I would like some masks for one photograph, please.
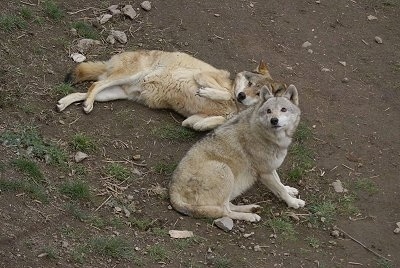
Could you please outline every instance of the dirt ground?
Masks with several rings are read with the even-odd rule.
[[[116,2],[110,1],[14,1],[0,1],[0,267],[341,267],[400,267],[400,234],[395,234],[396,223],[400,221],[400,185],[398,179],[400,160],[399,128],[400,124],[400,2],[396,0],[374,1],[345,0],[327,1],[170,1],[154,0],[150,11],[141,10],[139,1]],[[224,232],[212,224],[212,220],[185,217],[170,209],[166,189],[174,167],[193,143],[204,135],[179,128],[182,117],[168,110],[152,110],[130,101],[98,103],[89,115],[84,114],[80,105],[73,105],[60,114],[54,108],[57,100],[66,94],[68,87],[62,83],[66,73],[75,65],[69,55],[74,52],[77,39],[90,36],[103,42],[85,54],[89,60],[106,60],[111,55],[122,51],[140,49],[157,49],[169,51],[183,51],[234,74],[239,71],[253,69],[261,58],[267,61],[275,79],[295,84],[299,90],[303,138],[296,140],[306,153],[292,150],[280,171],[285,183],[297,187],[307,204],[304,209],[291,210],[259,184],[235,202],[257,202],[263,206],[261,223],[235,222],[232,232]],[[116,16],[101,26],[95,20],[113,4],[132,4],[138,15],[134,20],[121,16]],[[104,41],[111,29],[124,31],[128,37],[128,43],[110,45]],[[178,240],[169,237],[168,230],[193,230],[194,238]],[[89,158],[76,164],[72,156],[81,149],[88,153]],[[348,192],[337,193],[331,184],[339,179]],[[68,183],[81,182],[80,187],[68,188]],[[89,84],[76,86],[76,91],[84,91]],[[60,157],[57,163],[52,162],[48,155]],[[78,29],[77,35],[70,32],[73,27]],[[307,41],[312,44],[308,47],[301,46]],[[305,158],[312,159],[302,167]],[[295,167],[301,173],[293,175]]]

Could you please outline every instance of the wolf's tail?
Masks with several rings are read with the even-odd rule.
[[[106,62],[97,61],[95,62],[84,62],[77,65],[72,71],[67,74],[64,81],[67,83],[74,84],[79,83],[85,81],[97,81],[102,74],[106,73],[107,69]]]

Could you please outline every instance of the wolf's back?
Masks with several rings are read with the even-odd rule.
[[[85,81],[97,81],[102,74],[106,73],[107,69],[106,63],[101,61],[98,61],[94,62],[84,62],[77,65],[72,71],[67,74],[64,81],[67,83],[75,84],[78,83]]]

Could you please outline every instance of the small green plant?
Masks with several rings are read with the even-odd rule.
[[[27,28],[26,27],[27,25],[25,20],[22,17],[14,15],[0,15],[0,29],[10,32],[14,30]]]
[[[63,183],[60,187],[60,193],[65,195],[75,200],[89,200],[91,195],[90,192],[89,186],[87,182],[80,180],[71,180],[73,181],[68,181]]]
[[[43,252],[47,255],[45,256],[49,259],[53,259],[52,260],[58,259],[58,253],[56,249],[52,247],[47,247],[43,249]]]
[[[311,247],[315,249],[319,248],[320,246],[320,241],[316,238],[312,236],[311,237],[307,237],[306,240]]]
[[[0,179],[0,191],[19,192],[17,191],[25,192],[30,198],[41,201],[41,202],[46,203],[48,202],[48,199],[46,191],[44,187],[36,183],[29,180],[6,180]]]
[[[45,181],[43,175],[38,166],[34,161],[24,158],[19,158],[12,161],[12,165],[16,167],[19,171],[38,182],[44,183]]]
[[[312,133],[311,129],[304,124],[305,123],[300,123],[297,128],[296,133],[295,131],[294,138],[295,142],[303,142],[310,139],[312,137]]]
[[[310,210],[313,214],[314,219],[315,217],[317,218],[322,222],[327,224],[332,222],[336,214],[336,211],[337,207],[335,203],[329,200],[324,200],[310,206]]]
[[[220,268],[228,268],[233,266],[233,264],[231,260],[225,257],[217,257],[215,260],[215,267]]]
[[[88,212],[83,211],[74,204],[72,203],[68,203],[66,206],[66,211],[67,211],[75,218],[82,222],[85,222],[90,219],[90,216],[86,213]]]
[[[29,127],[20,128],[16,131],[6,131],[0,135],[0,140],[4,145],[9,146],[17,147],[26,149],[28,155],[32,155],[42,160],[48,161],[53,164],[58,165],[65,165],[67,161],[67,156],[65,152],[57,146],[53,144],[45,142],[38,132],[36,128],[27,126]]]
[[[355,206],[355,202],[357,198],[355,195],[351,194],[347,194],[338,199],[338,210],[342,213],[344,213],[350,215],[354,215],[358,213],[359,213],[359,209]]]
[[[32,20],[34,16],[33,17],[33,13],[31,9],[26,7],[22,7],[20,10],[21,17],[25,19],[26,20]]]
[[[106,176],[108,176],[120,181],[128,180],[131,179],[132,174],[130,170],[121,165],[117,163],[110,163],[106,168]]]
[[[149,256],[154,260],[158,262],[164,262],[168,260],[169,258],[169,254],[170,254],[166,248],[159,244],[156,244],[148,248],[148,250]]]
[[[168,231],[165,229],[157,227],[155,227],[151,229],[152,233],[158,236],[168,236]]]
[[[74,135],[71,142],[71,146],[72,146],[74,150],[82,151],[87,153],[95,151],[97,146],[96,145],[92,138],[82,133],[79,133]]]
[[[279,217],[281,218],[273,218],[268,220],[267,223],[273,230],[275,234],[281,235],[284,239],[289,240],[294,240],[296,237],[296,232],[290,220],[284,217]]]
[[[113,219],[109,220],[108,225],[109,225],[117,229],[122,229],[125,224],[123,220],[119,218],[111,218]]]
[[[85,257],[89,250],[87,246],[85,245],[81,245],[73,249],[72,253],[71,251],[71,256],[74,262],[81,264],[83,264],[85,261]]]
[[[99,237],[91,240],[90,245],[91,249],[96,253],[106,257],[109,257],[117,259],[127,259],[129,260],[133,258],[133,254],[132,247],[129,242],[119,237]]]
[[[141,231],[146,231],[152,227],[153,221],[152,221],[148,219],[143,219],[133,218],[131,221],[132,227],[136,227],[137,228]]]
[[[71,85],[67,83],[61,83],[54,88],[54,92],[55,94],[64,96],[73,93],[75,91],[72,85]]]
[[[45,1],[44,0],[43,7],[44,11],[47,16],[51,19],[58,21],[62,19],[64,17],[64,13],[62,9],[53,1],[49,0]]]
[[[99,39],[100,37],[99,33],[98,33],[94,27],[87,23],[82,21],[80,21],[73,23],[71,26],[76,29],[78,34],[83,37],[93,39]]]
[[[167,175],[171,175],[177,166],[177,163],[159,163],[155,165],[154,170],[156,173],[161,174]]]
[[[377,193],[378,191],[378,189],[375,183],[370,179],[361,179],[356,181],[355,181],[354,185],[357,190],[364,191],[371,195]]]
[[[195,237],[191,237],[191,238],[182,239],[178,239],[174,241],[175,246],[180,250],[184,250],[186,249],[197,242],[197,241]]]
[[[384,268],[393,268],[395,267],[392,262],[391,262],[388,260],[381,258],[379,259],[378,259],[377,263],[379,267]]]
[[[157,128],[153,130],[153,134],[157,136],[162,139],[180,141],[190,140],[194,138],[197,134],[193,130],[183,127],[179,125],[174,125],[168,124],[161,127]]]

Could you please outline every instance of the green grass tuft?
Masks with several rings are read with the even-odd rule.
[[[12,161],[12,165],[16,167],[19,171],[38,182],[44,183],[45,181],[43,175],[38,166],[34,161],[24,158],[19,158]]]
[[[71,143],[70,143],[74,150],[85,152],[87,153],[95,151],[97,147],[95,143],[92,138],[82,133],[79,133],[74,135],[72,140]]]
[[[327,224],[332,222],[336,214],[337,206],[335,203],[329,200],[325,200],[312,205],[309,208],[311,212],[312,212],[314,217],[316,217],[321,220],[322,219],[324,219],[324,223]]]
[[[362,179],[355,181],[354,185],[357,190],[363,191],[368,193],[369,194],[374,194],[378,192],[378,189],[376,185],[373,181],[374,180],[368,179]]]
[[[0,29],[4,30],[5,31],[10,32],[14,30],[22,29],[26,28],[27,24],[25,20],[22,17],[14,15],[0,15]]]
[[[106,168],[106,176],[108,176],[120,181],[128,180],[132,178],[132,174],[130,170],[121,165],[117,163],[110,163]]]
[[[75,200],[89,200],[91,196],[89,186],[87,182],[80,180],[75,180],[71,181],[68,181],[63,183],[60,187],[60,193],[61,193]]]
[[[78,34],[82,37],[93,39],[100,39],[100,35],[96,30],[94,27],[87,23],[85,22],[79,21],[72,24],[71,27],[76,29]]]
[[[48,197],[46,191],[46,190],[43,186],[39,185],[34,182],[27,180],[6,180],[0,179],[0,190],[2,191],[17,192],[22,192],[26,193],[29,197],[35,200],[38,200],[44,203],[48,203]]]
[[[149,256],[154,260],[158,262],[164,262],[168,260],[170,254],[166,248],[159,244],[155,244],[148,249]]]
[[[284,239],[289,240],[295,240],[296,238],[296,232],[293,225],[289,219],[285,218],[272,218],[267,221],[267,223],[273,230],[275,234],[281,235]]]
[[[49,0],[43,2],[43,9],[46,15],[51,19],[52,19],[56,21],[60,21],[64,16],[64,11],[53,1]]]
[[[159,174],[170,175],[172,174],[177,166],[177,163],[168,163],[170,164],[164,163],[159,163],[154,166],[154,171]]]
[[[154,135],[162,139],[178,141],[182,141],[191,140],[197,136],[197,133],[190,129],[183,127],[179,125],[174,125],[168,124],[161,127],[157,128],[152,131]]]
[[[101,255],[105,257],[109,257],[117,259],[127,259],[129,260],[133,258],[133,254],[132,247],[129,242],[119,237],[98,237],[91,240],[90,245],[91,249],[96,253]]]
[[[74,92],[75,91],[74,87],[70,84],[66,83],[62,83],[58,85],[53,90],[55,94],[65,96]]]

